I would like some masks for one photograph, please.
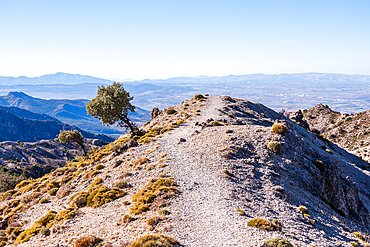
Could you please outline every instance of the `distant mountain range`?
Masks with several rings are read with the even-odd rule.
[[[124,129],[116,127],[103,126],[99,120],[87,115],[85,107],[89,100],[82,100],[52,99],[48,100],[35,98],[21,92],[11,92],[4,96],[0,96],[0,106],[10,106],[17,107],[17,109],[9,110],[16,115],[16,111],[20,111],[23,109],[36,113],[47,115],[59,120],[61,122],[76,126],[86,131],[98,134],[122,134]],[[136,112],[130,114],[132,120],[141,123],[150,120],[150,112],[137,107]],[[51,120],[49,119],[37,119],[40,120]],[[23,111],[22,114],[25,114]],[[31,114],[33,113],[26,113]]]
[[[78,129],[85,138],[98,139],[109,142],[114,140],[106,135],[96,135],[67,124],[65,124],[56,119],[44,114],[37,114],[26,110],[13,107],[0,107],[0,141],[22,141],[33,142],[41,140],[46,140],[55,139],[60,132],[60,130],[71,130]]]
[[[353,75],[322,73],[298,73],[296,74],[289,74],[267,75],[263,74],[231,75],[220,77],[205,76],[191,77],[180,77],[165,79],[122,82],[125,88],[134,97],[133,104],[149,111],[154,107],[163,108],[180,103],[185,98],[189,98],[198,93],[214,95],[227,95],[262,103],[276,110],[291,108],[291,110],[310,108],[319,103],[328,104],[334,110],[342,112],[353,113],[370,109],[370,75]],[[12,91],[21,91],[38,98],[51,99],[91,99],[95,97],[99,85],[105,85],[112,84],[112,81],[89,76],[75,75],[63,73],[32,78],[22,77],[0,77],[0,94],[5,95]]]

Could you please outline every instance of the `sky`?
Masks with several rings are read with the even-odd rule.
[[[38,1],[0,0],[0,76],[24,76],[33,77],[60,72],[95,76],[101,78],[121,80],[161,79],[180,76],[217,76],[259,73],[271,74],[313,72],[355,74],[370,75],[370,1],[353,0],[347,1],[335,0],[245,0],[209,1],[197,0],[141,1],[110,0],[100,1],[68,0]]]

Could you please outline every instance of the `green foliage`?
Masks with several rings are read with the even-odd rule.
[[[350,244],[355,247],[358,247],[358,244],[356,242],[352,241],[351,240]]]
[[[275,238],[265,241],[265,245],[268,247],[293,247],[293,245],[287,240],[283,238],[279,237]]]
[[[176,110],[172,108],[170,108],[166,110],[167,115],[168,114],[172,114],[176,113]]]
[[[58,140],[62,143],[71,143],[69,142],[75,143],[81,148],[85,155],[86,153],[86,151],[84,143],[84,139],[81,133],[77,130],[72,130],[74,131],[60,131],[60,133],[58,136]]]
[[[281,225],[278,225],[267,220],[263,218],[255,218],[251,220],[247,223],[247,226],[254,227],[255,227],[261,230],[272,231],[280,231],[281,229]]]
[[[280,142],[274,141],[270,141],[272,142],[269,142],[267,146],[271,151],[275,153],[279,153],[282,147],[282,144]]]
[[[172,247],[180,245],[180,243],[176,240],[174,238],[162,235],[146,235],[138,239],[129,245],[128,247]]]
[[[27,181],[25,176],[22,175],[20,176],[14,173],[14,174],[11,173],[7,171],[3,168],[1,166],[0,171],[0,192],[8,191],[9,190],[14,189],[16,185],[23,181]]]
[[[205,97],[201,94],[196,94],[194,97],[195,100],[199,100],[204,98]]]
[[[301,205],[298,207],[298,210],[303,214],[308,214],[309,212],[309,211],[305,206]]]
[[[45,236],[49,236],[50,234],[50,229],[48,227],[44,227],[46,228],[42,228],[40,231],[40,235],[41,234]]]
[[[283,134],[287,132],[288,130],[286,126],[284,124],[280,123],[275,123],[272,127],[272,131],[277,134]]]
[[[44,203],[48,203],[49,202],[47,198],[41,198],[39,201],[39,203],[43,204]]]
[[[48,190],[47,193],[52,196],[55,196],[57,192],[59,189],[60,188],[55,188]]]
[[[125,91],[122,84],[114,82],[112,85],[106,87],[102,85],[98,87],[98,91],[97,96],[88,103],[86,107],[87,113],[95,118],[97,118],[105,125],[114,125],[117,121],[119,126],[130,129],[132,136],[137,135],[140,131],[135,125],[129,118],[128,114],[135,111],[135,107],[129,102],[134,98],[129,95],[129,92]]]
[[[132,197],[132,201],[136,204],[130,209],[130,213],[135,214],[135,215],[144,212],[148,210],[150,205],[156,198],[160,196],[164,199],[170,198],[175,196],[178,192],[177,185],[172,179],[161,178],[146,185],[143,189],[138,192]]]

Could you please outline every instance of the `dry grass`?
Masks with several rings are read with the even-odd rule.
[[[246,224],[251,227],[255,227],[261,230],[272,231],[280,231],[281,229],[281,225],[273,223],[263,218],[256,218],[251,220]]]
[[[286,126],[284,124],[280,123],[276,123],[272,126],[272,130],[271,128],[272,132],[273,132],[277,134],[285,134],[288,130]]]
[[[73,247],[93,247],[98,243],[102,241],[101,239],[93,235],[85,235],[79,238],[74,242]]]
[[[174,238],[162,235],[146,235],[138,239],[129,245],[128,247],[172,247],[180,245],[180,243],[176,240]]]

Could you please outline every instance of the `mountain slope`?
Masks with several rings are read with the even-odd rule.
[[[0,135],[0,141],[36,141],[50,139],[55,139],[61,130],[71,130],[78,129],[84,137],[87,138],[101,139],[108,142],[114,140],[107,136],[101,135],[97,135],[87,132],[75,127],[61,122],[55,119],[45,115],[37,114],[24,110],[13,107],[9,108],[5,107],[0,107],[0,126],[1,130]],[[48,119],[46,120],[36,120],[38,119]],[[13,112],[14,113],[9,112],[8,109]]]
[[[354,114],[342,114],[320,104],[319,104],[303,112],[303,118],[309,125],[311,130],[315,130],[322,134],[326,138],[350,152],[359,156],[368,161],[370,160],[370,110],[365,111]]]
[[[32,97],[22,92],[11,92],[5,96],[0,96],[0,105],[5,106],[11,106],[21,108],[35,113],[46,114],[59,120],[62,122],[77,126],[82,129],[93,133],[112,134],[120,134],[123,132],[122,128],[118,128],[107,126],[103,126],[99,120],[87,115],[86,109],[85,107],[89,100],[71,100],[59,99],[61,100],[54,99],[46,100]],[[136,112],[130,114],[131,119],[142,124],[150,119],[150,112],[137,107]]]
[[[370,229],[370,173],[362,168],[364,161],[329,142],[318,139],[315,135],[261,104],[227,97],[208,97],[203,100],[191,99],[158,114],[152,121],[144,126],[146,133],[144,137],[134,137],[138,143],[126,136],[86,157],[70,163],[65,167],[47,175],[43,178],[18,185],[15,190],[3,195],[3,200],[0,204],[3,214],[2,229],[9,233],[2,236],[9,243],[17,243],[21,246],[71,246],[88,239],[97,243],[101,240],[103,246],[143,246],[130,243],[148,234],[160,234],[172,236],[184,246],[262,246],[262,242],[278,236],[285,238],[295,246],[338,246],[351,247],[350,241],[362,242],[351,233],[357,231],[366,237]],[[271,128],[276,122],[286,126],[280,134],[273,132]],[[8,228],[17,226],[16,233]],[[18,206],[22,206],[22,213],[18,212]]]

